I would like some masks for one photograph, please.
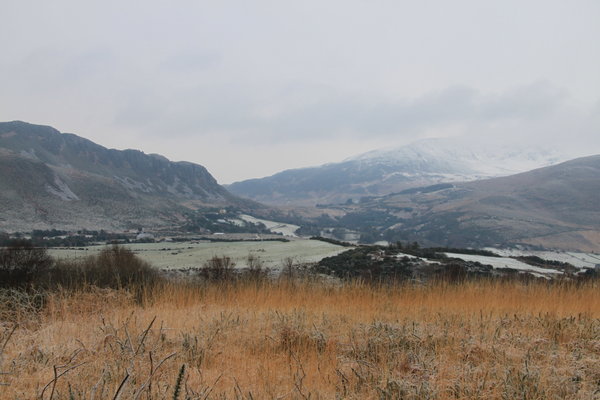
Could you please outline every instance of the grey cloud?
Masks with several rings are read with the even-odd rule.
[[[529,119],[542,117],[551,113],[565,101],[568,96],[568,92],[564,89],[556,87],[546,81],[539,81],[528,85],[522,86],[499,95],[491,96],[485,98],[481,107],[480,114],[482,118],[520,118]]]
[[[163,59],[160,66],[163,69],[170,72],[181,73],[197,73],[208,68],[212,68],[218,66],[222,61],[222,56],[220,52],[213,50],[194,49],[183,52],[179,52]]]
[[[565,99],[562,91],[545,83],[536,83],[498,94],[488,95],[466,86],[454,86],[438,92],[409,100],[369,102],[348,101],[341,96],[336,104],[321,104],[316,107],[322,119],[330,119],[329,124],[335,135],[336,127],[350,126],[356,136],[382,135],[415,135],[426,129],[451,124],[488,123],[511,119],[521,119],[526,120],[551,114]],[[298,119],[298,123],[304,120],[310,121],[310,113],[306,113],[303,117]],[[319,131],[318,125],[313,130]]]
[[[145,123],[159,135],[170,129],[181,135],[192,133],[199,135],[210,133],[235,134],[237,140],[257,143],[272,142],[283,143],[303,140],[341,137],[406,136],[418,135],[425,130],[452,124],[484,124],[510,120],[527,120],[541,118],[551,114],[565,102],[565,92],[545,82],[538,82],[497,94],[485,94],[466,86],[453,86],[440,91],[412,99],[387,100],[379,97],[356,94],[346,95],[330,88],[306,85],[301,91],[287,90],[260,99],[254,95],[255,88],[234,85],[228,86],[203,86],[174,97],[158,99],[159,105],[153,105],[146,96],[136,94],[129,108],[121,110],[118,122]],[[266,114],[260,110],[275,110]]]
[[[0,99],[0,120],[22,119],[74,132],[116,147],[155,144],[157,152],[166,147],[162,142],[172,142],[171,156],[182,159],[188,155],[181,147],[202,146],[211,138],[244,154],[247,148],[262,149],[261,163],[284,170],[288,165],[270,165],[269,152],[309,145],[323,150],[323,162],[348,156],[350,141],[356,148],[404,144],[422,137],[458,135],[464,133],[520,139],[526,135],[538,140],[569,140],[576,136],[589,147],[600,142],[600,108],[592,110],[600,85],[599,2],[525,1],[509,0],[488,5],[476,0],[416,2],[344,0],[289,2],[224,0],[216,2],[184,0],[173,2],[150,0],[144,2],[108,0],[104,2],[4,0],[0,28],[2,92]],[[290,150],[293,165],[301,165],[307,154]],[[225,162],[221,169],[236,175],[235,167]]]
[[[19,76],[31,86],[36,86],[40,89],[51,89],[61,86],[77,86],[94,75],[103,74],[115,67],[115,58],[110,50],[103,48],[87,49],[80,52],[67,51],[58,47],[43,47],[30,52],[11,68],[11,76]]]

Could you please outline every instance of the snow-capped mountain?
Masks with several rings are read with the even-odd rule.
[[[369,165],[381,164],[395,166],[409,174],[438,174],[442,173],[457,174],[457,178],[470,180],[482,178],[509,175],[555,164],[571,158],[569,154],[562,154],[553,148],[540,146],[533,147],[491,143],[485,144],[462,138],[428,139],[418,141],[408,145],[391,149],[378,149],[349,158],[343,161],[354,161]]]
[[[579,158],[551,166],[513,175],[469,182],[437,185],[410,189],[390,195],[373,198],[354,205],[345,205],[344,228],[363,233],[362,240],[375,242],[384,238],[389,241],[417,242],[425,246],[468,247],[479,248],[487,246],[508,247],[519,245],[587,252],[599,251],[600,241],[600,155]]]
[[[253,179],[235,183],[228,187],[231,192],[263,202],[274,204],[299,204],[308,205],[345,202],[349,199],[356,201],[363,197],[384,195],[413,187],[448,182],[469,181],[509,175],[555,164],[573,157],[569,154],[563,154],[556,150],[546,146],[522,146],[477,141],[470,138],[424,139],[398,148],[375,150],[352,157],[338,163],[331,163],[316,167],[288,170],[260,179]]]

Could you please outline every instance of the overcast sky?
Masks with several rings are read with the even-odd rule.
[[[267,175],[285,169],[336,161],[376,148],[403,145],[422,138],[464,135],[522,143],[525,138],[564,147],[569,144],[583,153],[600,152],[600,0],[521,0],[357,1],[353,0],[253,1],[205,1],[183,0],[162,1],[0,0],[0,121],[19,120],[52,126],[63,132],[72,132],[111,148],[134,148],[204,165],[222,183]]]

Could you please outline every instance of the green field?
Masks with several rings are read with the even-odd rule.
[[[280,269],[284,258],[291,257],[298,263],[308,263],[317,262],[323,258],[335,255],[345,250],[343,247],[315,240],[298,239],[287,242],[274,241],[252,242],[248,241],[240,242],[189,242],[137,243],[124,245],[144,260],[161,269],[176,269],[202,266],[205,261],[215,256],[228,256],[236,263],[236,267],[245,267],[247,257],[251,254],[260,258],[266,267],[273,269]],[[54,258],[69,259],[80,258],[97,253],[107,246],[92,246],[78,249],[53,248],[48,251]]]

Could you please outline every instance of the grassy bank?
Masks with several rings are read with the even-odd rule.
[[[49,398],[100,399],[173,399],[309,399],[483,398],[500,399],[594,398],[600,394],[600,290],[596,284],[559,284],[479,281],[452,285],[440,283],[422,286],[377,287],[355,283],[333,286],[315,282],[281,281],[193,284],[159,283],[145,288],[142,296],[124,290],[85,288],[67,292],[56,291],[46,296],[42,305],[7,314],[2,320],[1,397],[11,399]]]

